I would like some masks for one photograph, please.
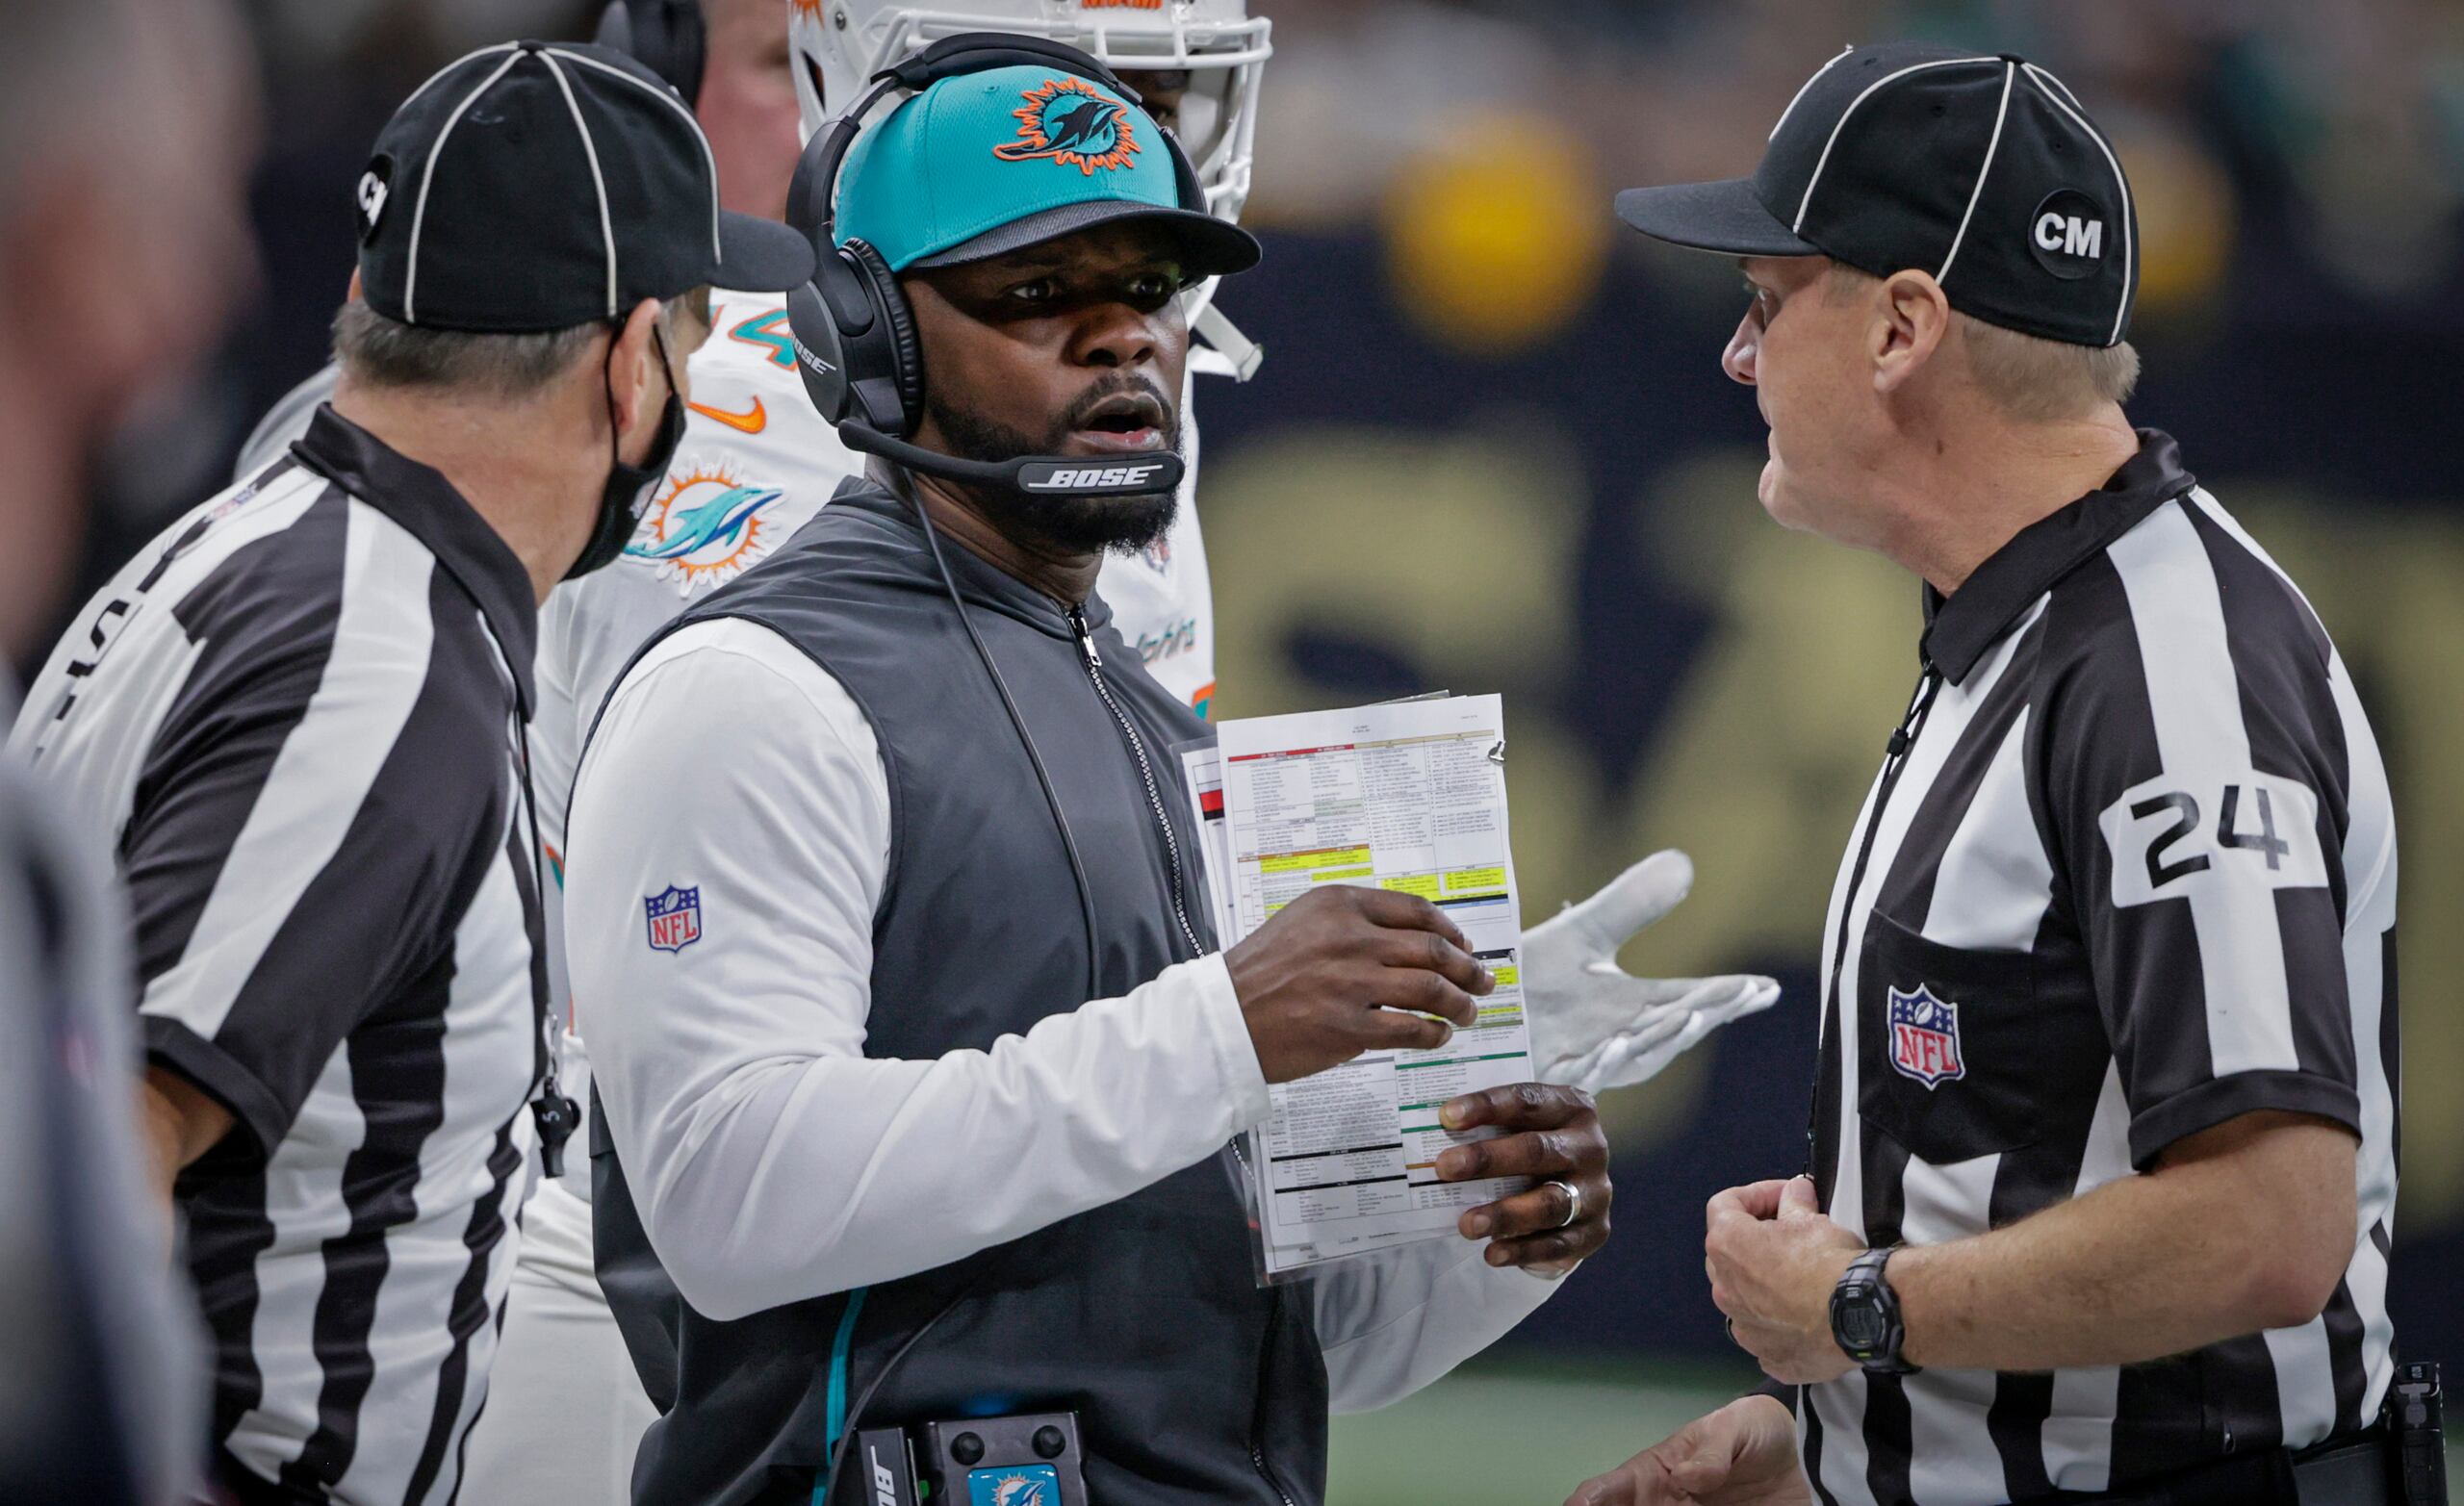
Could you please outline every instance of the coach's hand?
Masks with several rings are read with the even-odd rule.
[[[1786,1407],[1768,1395],[1752,1395],[1689,1423],[1663,1442],[1640,1453],[1617,1468],[1581,1484],[1568,1498],[1565,1506],[1810,1506],[1811,1494],[1798,1465],[1792,1418]]]
[[[1469,942],[1437,906],[1416,896],[1346,884],[1321,888],[1295,900],[1224,956],[1265,1078],[1270,1083],[1286,1083],[1341,1064],[1368,1051],[1390,1049],[1431,1049],[1445,1043],[1455,1025],[1470,1026],[1477,1018],[1475,997],[1494,990],[1495,977],[1471,954]]]
[[[1484,1256],[1490,1266],[1520,1266],[1547,1273],[1567,1271],[1607,1241],[1613,1190],[1608,1171],[1609,1148],[1589,1094],[1570,1087],[1529,1083],[1488,1089],[1450,1100],[1440,1109],[1441,1124],[1455,1132],[1494,1126],[1506,1134],[1450,1148],[1437,1157],[1436,1171],[1441,1181],[1465,1182],[1507,1175],[1537,1178],[1539,1186],[1463,1212],[1457,1226],[1465,1238],[1491,1240]]]
[[[1543,1082],[1568,1085],[1595,1094],[1644,1083],[1725,1024],[1768,1008],[1781,993],[1776,980],[1751,975],[1671,980],[1632,978],[1619,967],[1616,956],[1640,931],[1662,918],[1683,900],[1695,877],[1691,861],[1682,852],[1663,851],[1635,863],[1594,895],[1524,933],[1521,960],[1533,1059]]]

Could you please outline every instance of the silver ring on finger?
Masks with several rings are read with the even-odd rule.
[[[1580,1215],[1580,1191],[1574,1183],[1564,1179],[1554,1179],[1547,1185],[1560,1189],[1564,1192],[1568,1206],[1566,1214],[1554,1228],[1563,1229],[1570,1226]]]

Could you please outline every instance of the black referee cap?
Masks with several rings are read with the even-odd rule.
[[[1934,273],[1953,307],[1988,322],[2066,343],[2107,347],[2125,338],[2138,277],[2135,218],[2129,188],[2115,152],[2067,88],[2046,70],[2013,55],[1985,56],[1928,43],[1847,48],[1814,74],[1784,112],[1753,178],[1630,190],[1618,196],[1618,215],[1636,230],[1678,244],[1737,255],[1826,255],[1881,277],[1912,268]]]
[[[721,212],[715,162],[699,123],[672,89],[635,60],[603,46],[525,41],[486,48],[447,66],[406,100],[384,130],[358,191],[363,295],[376,313],[418,326],[475,332],[540,332],[619,318],[645,298],[671,298],[706,284],[743,292],[787,292],[809,279],[815,254],[807,239],[781,223]]]

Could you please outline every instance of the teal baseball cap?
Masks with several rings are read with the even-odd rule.
[[[895,271],[985,260],[1106,223],[1137,219],[1166,223],[1178,238],[1186,273],[1197,278],[1245,271],[1261,259],[1259,242],[1240,227],[1183,204],[1172,151],[1152,117],[1101,83],[1045,65],[1014,65],[945,78],[904,103],[857,140],[837,187],[836,240],[863,239]]]

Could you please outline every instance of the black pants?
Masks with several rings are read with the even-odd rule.
[[[2061,1495],[2058,1500],[2109,1503],[2113,1506],[2391,1506],[2399,1499],[2390,1485],[2392,1454],[2383,1425],[2331,1440],[2297,1453],[2280,1448],[2218,1461],[2103,1495]]]

